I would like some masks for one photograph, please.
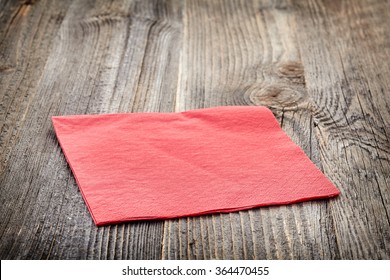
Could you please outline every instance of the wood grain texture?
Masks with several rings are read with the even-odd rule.
[[[0,7],[0,259],[390,259],[390,62],[389,3],[385,1],[338,1],[316,0],[288,1],[201,0],[169,1],[83,1],[2,1]],[[342,191],[341,196],[336,199],[262,208],[239,212],[150,222],[144,221],[96,228],[93,222],[56,139],[50,117],[56,115],[132,112],[170,112],[224,105],[265,105],[272,110],[286,132]]]

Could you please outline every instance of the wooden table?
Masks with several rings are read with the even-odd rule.
[[[82,1],[24,1],[2,0],[0,4],[0,181],[1,190],[0,217],[0,259],[390,259],[390,253],[390,3],[386,1],[243,1]],[[342,192],[340,198],[236,212],[162,221],[142,221],[110,226],[95,227],[55,136],[51,121],[53,115],[114,113],[119,112],[176,112],[191,109],[226,105],[265,105],[271,109],[286,132]]]

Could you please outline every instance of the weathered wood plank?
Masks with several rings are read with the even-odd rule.
[[[316,140],[312,135],[312,122],[310,100],[306,91],[304,75],[297,35],[295,16],[292,5],[285,1],[227,1],[222,4],[217,1],[187,1],[184,13],[184,36],[180,67],[181,71],[176,102],[176,111],[196,108],[226,105],[264,105],[270,107],[279,118],[285,130],[320,167]],[[295,258],[308,259],[318,259],[338,257],[335,240],[327,237],[332,234],[333,225],[327,202],[308,202],[310,203],[279,207],[269,207],[237,213],[214,215],[208,219],[204,217],[188,219],[186,223],[175,220],[165,222],[163,250],[163,259],[202,259],[206,258],[225,259],[257,259],[262,258],[285,259]],[[181,225],[180,230],[177,223]]]
[[[298,10],[299,27],[301,31],[299,35],[305,68],[307,88],[313,102],[313,116],[316,122],[315,133],[320,142],[320,153],[325,172],[341,189],[343,195],[330,205],[338,249],[342,258],[359,258],[374,259],[389,258],[390,246],[390,222],[389,218],[390,196],[390,143],[389,139],[390,127],[389,65],[390,57],[390,42],[388,34],[389,18],[383,14],[390,9],[389,4],[382,1],[344,1],[340,3],[329,1],[310,1],[301,5]]]
[[[7,163],[9,160],[11,151],[18,139],[22,124],[25,120],[32,98],[36,93],[38,82],[43,74],[43,68],[48,56],[47,49],[51,48],[53,41],[52,39],[57,35],[58,30],[68,6],[68,3],[41,3],[33,8],[31,4],[15,1],[9,1],[4,3],[0,13],[0,83],[1,87],[0,104],[0,174],[6,170]]]

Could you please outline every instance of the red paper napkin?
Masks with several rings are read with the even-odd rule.
[[[102,225],[134,220],[160,219],[234,211],[269,205],[287,204],[309,200],[337,196],[340,192],[320,171],[296,144],[284,133],[270,110],[264,107],[244,106],[240,107],[220,107],[176,113],[142,113],[64,116],[53,117],[53,122],[58,139],[94,220],[97,225]]]

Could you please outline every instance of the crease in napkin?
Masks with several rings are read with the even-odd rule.
[[[230,106],[195,110],[177,113],[139,113],[92,115],[56,116],[52,119],[57,137],[96,225],[103,225],[135,220],[163,219],[242,210],[263,206],[279,205],[337,196],[340,192],[321,172],[304,153],[283,131],[270,110],[265,107],[253,106]]]

